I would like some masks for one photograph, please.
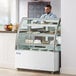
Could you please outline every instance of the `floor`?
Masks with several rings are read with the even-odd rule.
[[[0,76],[75,76],[73,75],[62,75],[64,74],[60,75],[62,74],[57,74],[45,73],[46,72],[42,73],[44,72],[39,72],[27,71],[21,71],[9,69],[0,69]]]

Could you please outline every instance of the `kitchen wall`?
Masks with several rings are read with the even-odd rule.
[[[10,14],[9,12],[10,16],[10,21],[13,25],[14,24],[18,23],[18,6],[17,8],[18,4],[18,0],[9,0]]]
[[[0,26],[7,24],[9,21],[9,13],[8,4],[8,0],[0,0]]]
[[[61,0],[51,0],[52,10],[52,12],[56,14],[58,18],[61,18]]]
[[[61,69],[61,73],[70,74],[75,74],[76,76],[76,9],[75,11],[76,7],[76,0],[62,0],[61,3],[61,17],[62,21],[61,19],[61,24],[62,30],[61,28],[62,32],[62,52],[61,57],[62,55],[61,60],[61,64],[62,62]]]

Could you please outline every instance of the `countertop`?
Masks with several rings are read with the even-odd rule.
[[[0,33],[17,33],[17,31],[4,31],[0,30]]]

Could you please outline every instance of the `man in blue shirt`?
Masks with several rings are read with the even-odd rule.
[[[53,19],[57,18],[57,16],[51,12],[52,8],[52,6],[50,5],[46,5],[45,8],[45,14],[44,14],[39,18],[42,19]]]

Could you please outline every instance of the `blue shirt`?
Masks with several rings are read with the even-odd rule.
[[[40,18],[41,19],[56,19],[57,17],[55,14],[51,13],[47,14],[43,14]]]

